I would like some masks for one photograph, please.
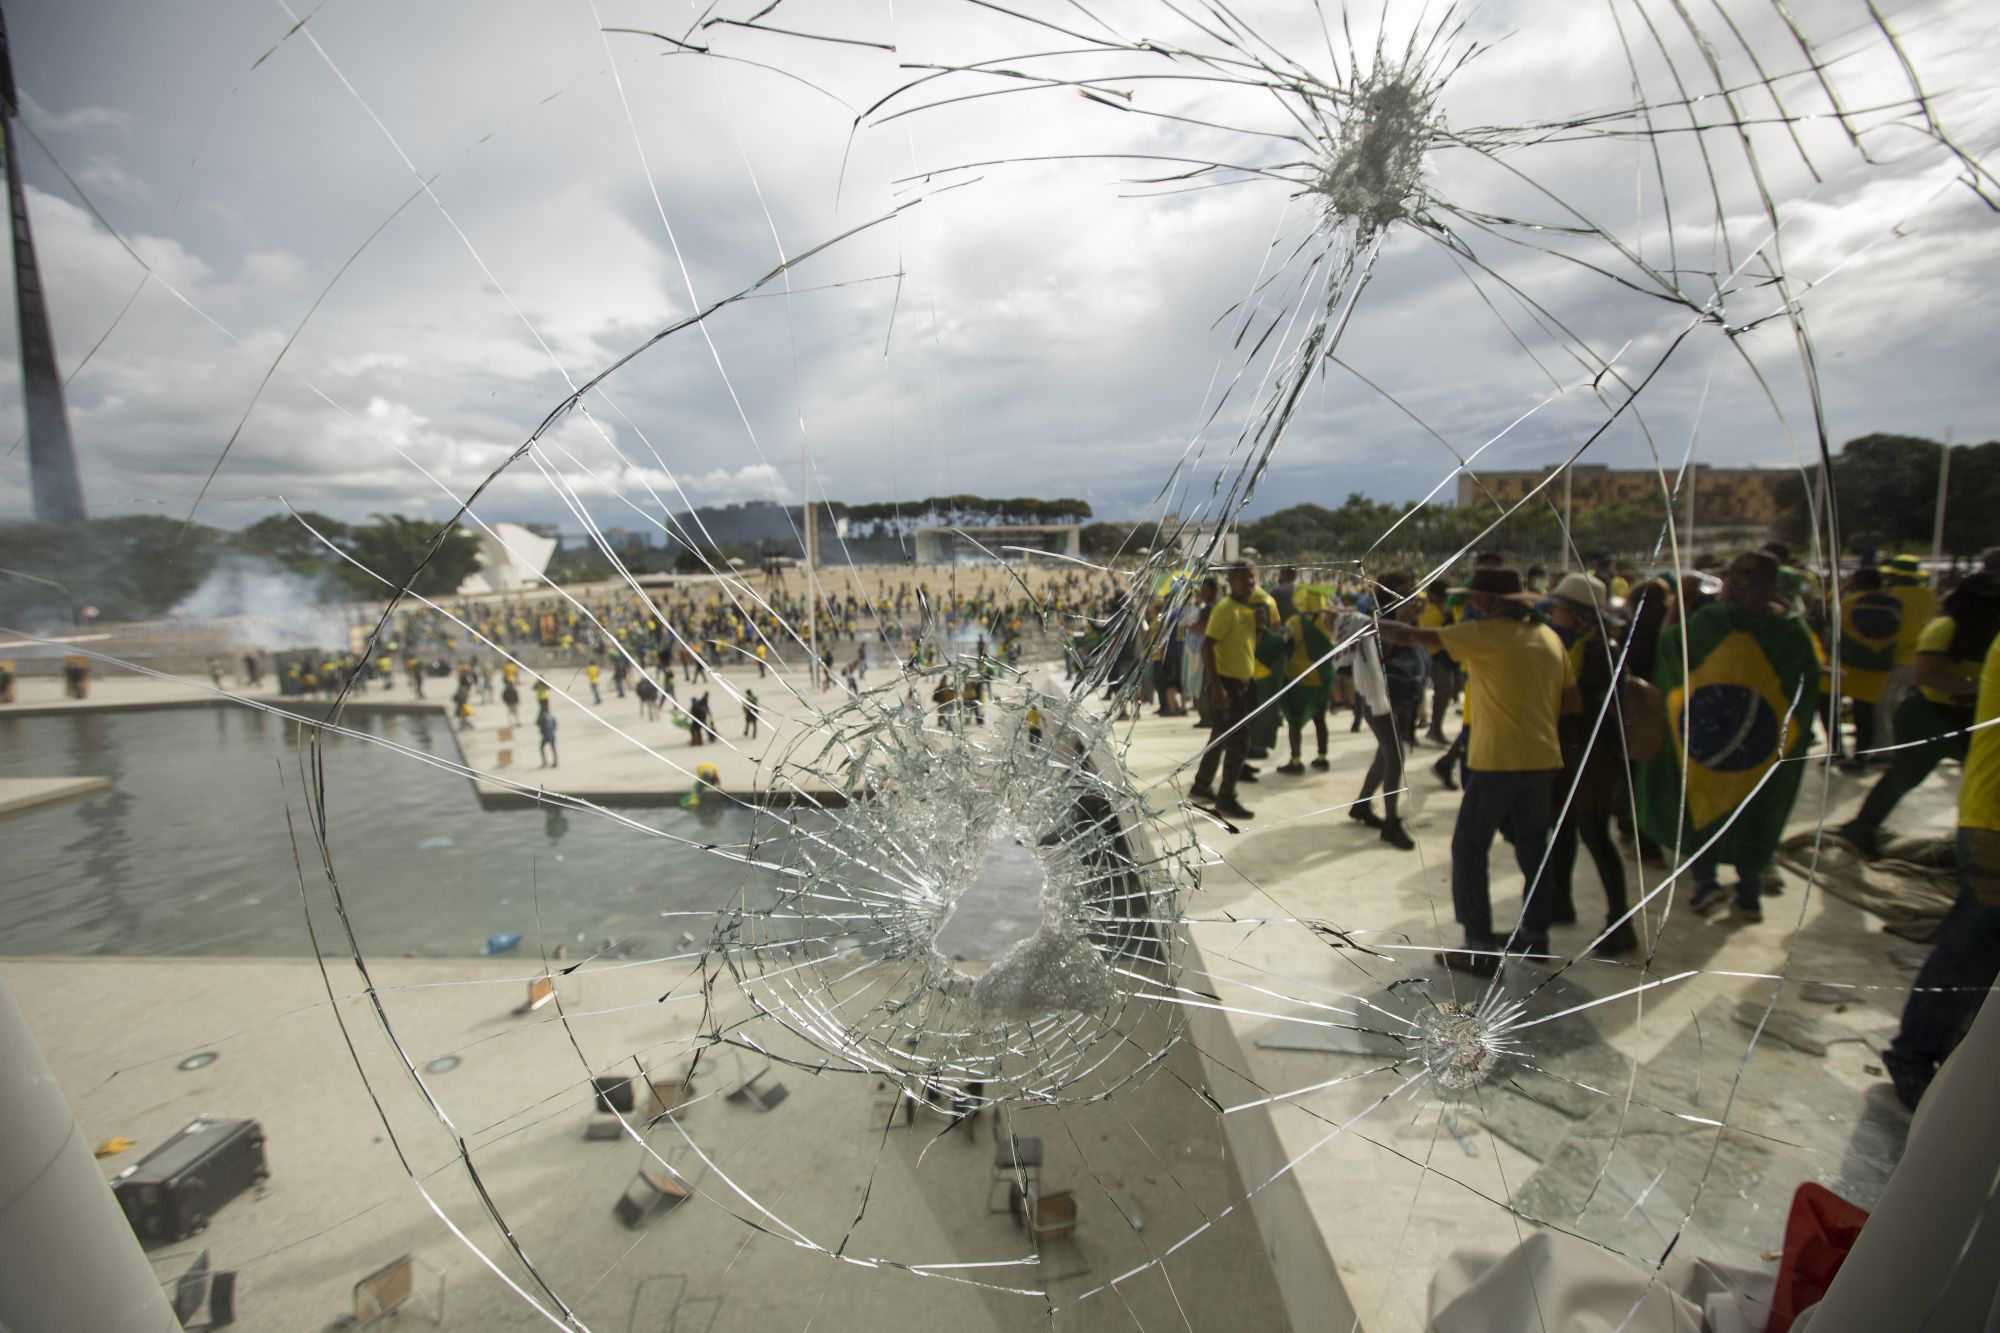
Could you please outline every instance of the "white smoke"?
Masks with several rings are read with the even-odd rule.
[[[326,579],[298,574],[277,564],[236,553],[226,553],[203,583],[171,611],[174,618],[185,623],[203,622],[227,634],[232,645],[270,650],[313,648],[346,651],[350,625],[357,623],[337,589]]]

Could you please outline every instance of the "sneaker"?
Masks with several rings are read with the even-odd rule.
[[[1293,775],[1303,775],[1306,771],[1304,764],[1295,759],[1279,767],[1275,771],[1282,774]]]
[[[1330,764],[1326,755],[1322,754],[1311,761],[1311,767],[1315,769],[1324,771],[1330,768]]]
[[[1384,827],[1383,821],[1375,815],[1370,804],[1363,802],[1349,807],[1349,818],[1357,822],[1372,828],[1380,829]]]
[[[1260,781],[1258,771],[1246,765],[1239,772],[1237,779],[1239,783],[1245,783],[1254,784]]]
[[[1730,902],[1730,895],[1720,884],[1698,886],[1689,904],[1692,911],[1699,915],[1708,916],[1720,910]]]
[[[1401,819],[1382,822],[1380,834],[1381,840],[1401,850],[1414,850],[1415,844],[1405,829]]]
[[[1732,904],[1730,916],[1726,919],[1733,924],[1762,924],[1764,917],[1760,904],[1750,904],[1739,901]]]
[[[1610,929],[1591,951],[1600,954],[1618,954],[1636,952],[1640,947],[1640,941],[1631,921],[1627,920]]]
[[[1204,784],[1197,784],[1189,789],[1187,793],[1187,799],[1191,801],[1213,802],[1216,796],[1211,788]]]
[[[1432,764],[1432,770],[1434,774],[1447,790],[1458,790],[1453,771],[1454,766],[1449,756]]]
[[[1774,897],[1782,895],[1786,887],[1785,878],[1780,871],[1773,867],[1765,871],[1761,878],[1761,887],[1763,896]]]
[[[1239,771],[1241,774],[1254,776],[1262,771],[1254,765],[1247,762],[1241,766]]]
[[[1483,947],[1490,950],[1490,946],[1480,946],[1468,942],[1462,949],[1438,951],[1433,958],[1440,965],[1454,971],[1489,979],[1495,975],[1498,969],[1498,958],[1493,952],[1474,952]]]
[[[1254,812],[1244,807],[1232,797],[1219,800],[1215,803],[1214,808],[1217,813],[1233,820],[1248,820],[1254,818]]]
[[[1550,940],[1547,936],[1521,936],[1517,941],[1515,947],[1508,950],[1508,952],[1528,957],[1547,959],[1554,956]]]

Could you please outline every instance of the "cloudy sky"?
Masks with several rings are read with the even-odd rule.
[[[445,515],[582,383],[693,310],[750,287],[782,261],[862,227],[739,302],[645,350],[554,426],[479,502],[487,518],[640,527],[684,503],[798,497],[806,457],[816,493],[856,502],[949,493],[1082,495],[1107,517],[1194,507],[1230,466],[1323,302],[1329,237],[1316,199],[1282,180],[1236,171],[1159,184],[1200,161],[1267,170],[1305,161],[1296,102],[1244,84],[1284,61],[1334,84],[1376,66],[1373,18],[1329,37],[1305,0],[1237,6],[1255,32],[1234,51],[1157,5],[1022,3],[1066,32],[951,0],[780,4],[757,30],[694,20],[765,9],[588,0],[145,4],[114,0],[15,0],[7,15],[26,126],[21,151],[91,511],[186,513],[234,434],[200,516],[233,527],[291,504],[355,519],[377,509]],[[1736,4],[1705,38],[1747,130],[1686,131],[1730,116],[1700,47],[1663,4],[1483,6],[1435,47],[1449,58],[1424,175],[1433,226],[1393,228],[1249,508],[1426,495],[1483,445],[1475,468],[1541,466],[1597,435],[1585,461],[1794,464],[1799,450],[1877,430],[2000,438],[1996,215],[1954,179],[1964,167],[1913,126],[1902,66],[1859,0],[1806,0],[1792,8],[1822,54],[1823,82],[1769,4]],[[1999,18],[1989,4],[1944,2],[1885,7],[1944,127],[1971,156],[2000,156]],[[0,468],[0,517],[28,513],[25,447]],[[0,375],[10,440],[21,431],[12,322]],[[1148,38],[1228,58],[1204,63],[1103,47]],[[1431,19],[1391,4],[1387,63]],[[1816,397],[1782,307],[1790,295],[1811,337]],[[1181,491],[1157,497],[1182,458]]]

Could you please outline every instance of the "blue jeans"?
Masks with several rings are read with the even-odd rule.
[[[1512,833],[1516,861],[1524,875],[1524,900],[1520,932],[1525,939],[1542,940],[1548,936],[1551,902],[1546,886],[1540,882],[1551,827],[1554,784],[1560,770],[1490,771],[1466,769],[1463,798],[1453,836],[1451,878],[1455,914],[1469,944],[1489,947],[1494,941],[1488,858],[1494,836],[1504,823]]]
[[[1912,1105],[1974,1021],[2000,970],[2000,832],[1960,827],[1957,847],[1959,895],[1938,930],[1930,953],[1916,977],[1903,1012],[1900,1030],[1883,1057],[1900,1094]]]

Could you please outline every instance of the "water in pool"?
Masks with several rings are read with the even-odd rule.
[[[252,709],[222,707],[0,718],[0,777],[103,775],[108,791],[0,818],[0,954],[309,955],[312,951],[286,815],[296,827],[313,922],[326,953],[346,951],[309,826],[297,724]],[[741,893],[769,903],[775,876],[586,812],[481,809],[467,779],[365,741],[334,736],[325,747],[329,842],[353,927],[363,952],[375,956],[477,956],[495,935],[520,934],[519,953],[532,958],[561,941],[573,959],[615,940],[632,956],[677,951],[681,931],[706,936],[704,920],[661,917],[662,913],[714,911]],[[741,843],[772,830],[770,817],[734,808],[706,824],[689,810],[624,811],[637,824],[704,842]],[[456,761],[458,752],[441,715],[355,713],[352,729]]]

